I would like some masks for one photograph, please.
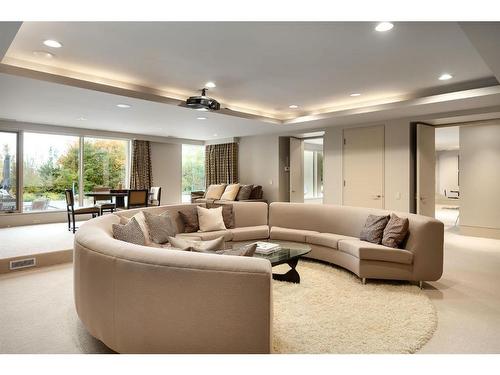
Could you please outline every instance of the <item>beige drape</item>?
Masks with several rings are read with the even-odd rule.
[[[227,143],[225,144],[206,145],[205,150],[205,178],[207,187],[212,184],[217,184],[224,183],[229,184],[238,182],[238,143]]]
[[[131,167],[130,186],[131,189],[150,189],[152,182],[152,173],[151,156],[150,141],[133,140],[133,144],[132,163]]]

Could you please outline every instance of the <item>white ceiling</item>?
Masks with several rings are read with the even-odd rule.
[[[452,127],[448,127],[436,128],[435,133],[435,143],[437,151],[450,150],[459,150],[459,126],[454,126]]]
[[[201,140],[277,132],[274,124],[267,123],[225,115],[202,112],[176,106],[136,99],[37,80],[4,74],[0,74],[0,118],[29,122],[121,132]],[[120,103],[130,104],[132,108],[122,109],[115,106]],[[207,120],[196,120],[197,116],[205,116]],[[87,121],[77,120],[83,116]]]
[[[455,112],[500,105],[500,86],[458,91],[499,84],[457,23],[397,23],[390,33],[375,33],[372,23],[307,23],[260,23],[98,22],[74,23],[28,22],[23,23],[0,65],[0,71],[17,66],[101,84],[100,88],[90,89],[84,85],[18,72],[0,73],[0,118],[45,124],[204,140],[261,134],[303,132],[323,129],[328,126],[357,124],[403,118],[419,120],[426,116],[444,113],[452,117]],[[183,99],[194,92],[210,79],[218,84],[211,94],[229,107],[283,119],[292,116],[286,123],[268,123],[256,117],[249,119],[217,113],[203,113],[173,105],[135,98],[147,92]],[[50,38],[63,42],[63,49],[50,49],[43,46],[42,41]],[[43,49],[55,53],[54,59],[39,59],[31,52]],[[443,71],[453,74],[455,79],[444,82],[436,80]],[[132,105],[131,109],[119,109],[115,105],[124,102]],[[113,88],[128,88],[139,95],[131,95]],[[293,111],[288,109],[288,104],[300,104],[301,109]],[[331,110],[326,114],[315,109],[326,107]],[[362,92],[360,97],[350,98],[352,92]],[[208,120],[195,120],[202,115]],[[450,91],[447,95],[433,95]]]
[[[202,87],[207,80],[215,81],[218,87],[210,92],[215,98],[232,107],[256,111],[278,117],[295,116],[320,109],[345,106],[357,106],[361,103],[372,103],[394,97],[416,96],[420,91],[438,87],[445,90],[452,84],[492,77],[492,73],[475,50],[456,22],[396,23],[392,31],[385,33],[374,32],[375,24],[370,22],[294,22],[272,23],[252,22],[72,22],[26,22],[22,25],[3,62],[24,66],[34,63],[103,78],[164,90],[176,97],[186,97]],[[42,45],[42,41],[50,38],[63,42],[63,49],[51,50]],[[52,59],[43,59],[32,54],[36,50],[49,50],[57,55]],[[454,79],[447,82],[438,81],[437,77],[444,72],[453,73]],[[301,109],[293,111],[287,107],[291,104],[299,104]],[[349,97],[350,93],[363,93],[358,98]]]

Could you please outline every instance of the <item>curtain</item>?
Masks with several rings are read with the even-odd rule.
[[[133,140],[133,144],[132,163],[131,167],[130,186],[131,189],[150,189],[152,182],[152,173],[151,156],[150,141]]]
[[[205,179],[207,187],[212,184],[217,184],[224,183],[229,184],[238,182],[238,143],[227,143],[225,144],[206,145],[205,150]]]

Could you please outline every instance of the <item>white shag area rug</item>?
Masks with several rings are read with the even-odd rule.
[[[273,281],[274,318],[273,337],[273,353],[414,353],[424,345],[432,336],[437,326],[437,313],[430,299],[416,285],[400,282],[380,281],[368,280],[365,286],[358,277],[344,269],[316,262],[301,260],[297,267],[301,280],[301,284]],[[288,269],[287,264],[273,268],[273,272],[283,273]]]

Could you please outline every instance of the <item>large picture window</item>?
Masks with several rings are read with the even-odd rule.
[[[184,144],[182,147],[182,202],[190,202],[191,191],[205,190],[205,147],[200,145],[192,145]]]
[[[93,203],[93,198],[85,198],[84,193],[91,192],[98,188],[117,189],[128,189],[130,141],[125,139],[115,139],[28,132],[0,131],[0,213],[19,212],[36,212],[66,210],[65,189],[73,189],[76,205]],[[23,146],[18,148],[20,138]]]
[[[18,210],[17,203],[17,143],[18,137],[17,133],[5,132],[0,132],[0,212],[13,212]]]
[[[129,141],[121,140],[94,138],[90,138],[84,137],[84,158],[83,185],[85,193],[93,191],[95,188],[118,189],[126,188],[127,184]],[[85,198],[85,205],[93,204],[93,198]]]
[[[79,137],[59,135],[32,133],[24,133],[23,185],[23,211],[32,211],[59,210],[66,208],[64,189],[72,188],[78,193],[79,167]]]

